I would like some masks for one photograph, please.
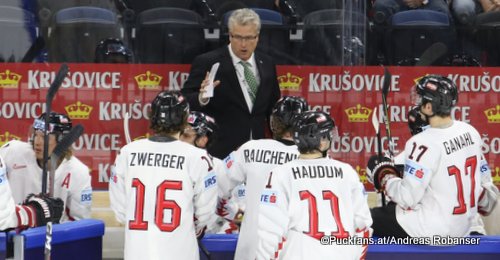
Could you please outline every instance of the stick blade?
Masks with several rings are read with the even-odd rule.
[[[69,68],[67,64],[63,63],[59,69],[54,80],[48,90],[46,97],[47,102],[51,102],[61,85],[64,79],[67,75],[69,71]]]
[[[71,129],[70,133],[64,136],[64,138],[59,142],[58,143],[54,149],[51,157],[54,156],[58,158],[83,134],[84,129],[82,125],[79,124],[77,125]]]

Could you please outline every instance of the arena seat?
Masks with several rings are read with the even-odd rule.
[[[53,225],[52,246],[51,260],[64,259],[80,260],[97,259],[102,259],[102,237],[104,234],[104,221],[93,219],[82,220]],[[14,259],[44,259],[44,249],[46,226],[28,229],[17,234],[13,230],[8,235],[13,242],[14,254]]]
[[[500,12],[485,12],[477,15],[474,24],[476,30],[474,38],[475,38],[476,42],[486,53],[485,57],[487,57],[484,65],[491,66],[496,66],[500,65],[500,52],[499,48],[500,40]]]
[[[303,62],[308,65],[364,65],[364,60],[366,31],[368,27],[366,16],[358,12],[349,12],[339,9],[329,9],[311,12],[304,17],[303,34],[303,41],[300,53],[300,57]]]
[[[0,3],[0,35],[4,36],[0,42],[0,62],[18,62],[22,61],[24,56],[30,48],[33,43],[34,43],[37,36],[37,27],[34,14],[27,10],[18,7],[10,6],[2,6]]]
[[[94,57],[95,49],[97,45],[101,40],[109,38],[122,38],[116,14],[109,10],[102,8],[90,6],[80,6],[62,9],[53,16],[52,29],[48,37],[48,57],[50,62],[94,62]]]
[[[390,65],[415,65],[415,63],[424,52],[435,43],[441,42],[449,48],[454,41],[455,35],[451,27],[448,16],[444,13],[431,10],[418,9],[414,10],[402,11],[395,14],[391,17],[391,24],[388,29],[386,37],[386,49],[387,59]],[[443,62],[446,55],[445,53],[442,60],[438,60],[433,64],[435,65]]]
[[[204,52],[206,43],[204,34],[202,17],[194,11],[180,8],[172,8],[162,7],[147,10],[142,12],[137,16],[135,37],[134,42],[134,50],[137,58],[140,63],[159,63],[182,64],[190,64],[196,56]]]

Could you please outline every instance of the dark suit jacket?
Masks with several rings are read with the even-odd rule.
[[[281,95],[277,79],[275,64],[271,60],[269,57],[255,52],[255,58],[260,78],[260,83],[257,94],[255,103],[250,114],[227,46],[224,46],[213,51],[198,56],[193,62],[189,76],[182,89],[182,93],[188,100],[191,111],[201,111],[213,117],[218,125],[217,138],[208,150],[211,155],[222,159],[249,139],[251,130],[253,139],[259,139],[264,138],[265,130],[268,125],[268,119],[274,105]],[[214,90],[214,95],[206,106],[200,106],[198,99],[199,90],[202,82],[212,65],[217,62],[221,62],[215,78],[221,82]]]

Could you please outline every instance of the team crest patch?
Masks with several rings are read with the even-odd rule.
[[[231,153],[230,155],[229,155],[224,159],[224,163],[225,163],[227,169],[230,169],[234,162],[234,159]]]
[[[273,205],[276,204],[278,197],[278,192],[274,190],[266,189],[262,192],[260,199],[260,200],[262,204],[269,204]]]
[[[216,177],[215,173],[210,173],[204,178],[204,182],[205,188],[206,189],[214,187],[217,183]]]
[[[110,180],[114,183],[116,184],[117,182],[117,177],[116,172],[114,164],[112,167],[111,165],[111,173]]]
[[[415,179],[419,181],[422,181],[426,175],[430,174],[430,169],[429,169],[418,164],[413,161],[409,160],[406,160],[404,173],[405,177],[410,177]]]

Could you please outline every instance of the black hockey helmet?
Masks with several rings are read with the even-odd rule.
[[[100,41],[96,47],[95,52],[95,63],[128,63],[132,62],[132,55],[131,51],[127,48],[121,40],[117,38],[107,38],[107,39]]]
[[[186,99],[182,96],[180,92],[176,91],[161,91],[155,98],[152,102],[151,107],[151,119],[150,128],[164,128],[179,127],[183,125],[188,115],[189,111],[189,105]]]
[[[276,120],[285,127],[289,128],[293,126],[293,121],[297,115],[299,115],[304,112],[308,110],[308,104],[306,100],[302,97],[298,96],[284,96],[278,100],[274,106],[271,115],[271,130],[275,133],[275,127],[272,121]]]
[[[217,126],[214,119],[211,117],[201,112],[197,111],[191,111],[188,117],[187,122],[192,128],[195,131],[198,136],[205,136],[209,137],[213,135],[215,132],[217,128]]]
[[[324,112],[320,111],[307,111],[298,116],[295,122],[293,129],[293,137],[294,141],[298,147],[300,152],[306,152],[316,150],[320,147],[320,143],[321,139],[327,137],[330,141],[334,137],[334,133],[335,125],[334,121],[329,115]]]
[[[425,118],[420,112],[420,107],[415,107],[408,111],[408,124],[410,131],[412,135],[416,135],[424,130],[429,127],[429,123],[428,122]]]
[[[417,83],[415,87],[416,89],[416,93],[422,98],[417,101],[417,105],[421,105],[427,102],[431,102],[433,109],[434,114],[442,116],[443,115],[448,115],[451,113],[451,109],[457,104],[458,100],[458,93],[457,86],[449,78],[439,75],[428,75],[421,78]]]
[[[72,128],[72,121],[67,115],[55,112],[50,112],[48,120],[49,124],[48,128],[49,134],[56,134],[57,138],[57,141],[60,141],[64,135],[69,133]],[[42,113],[38,118],[34,120],[33,127],[34,130],[39,130],[43,132],[45,131],[45,117],[46,113]]]

